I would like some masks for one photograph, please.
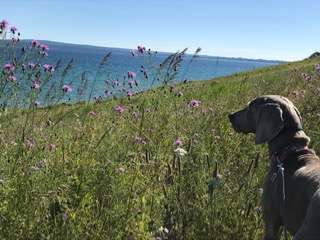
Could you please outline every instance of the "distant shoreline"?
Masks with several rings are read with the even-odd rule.
[[[48,45],[52,48],[60,46],[64,46],[68,45],[76,47],[88,48],[86,49],[91,50],[105,50],[110,51],[115,50],[121,52],[127,52],[131,50],[127,48],[109,47],[98,46],[87,44],[68,43],[55,41],[47,40],[38,40]],[[285,63],[290,61],[288,61],[271,59],[263,59],[259,58],[255,59],[255,58],[234,57],[216,56],[209,55],[203,54],[205,55],[199,54],[199,57],[204,57],[221,59],[226,60],[230,59],[231,60],[255,61],[273,63]],[[21,39],[20,41],[23,43],[32,41],[32,39]],[[168,55],[166,54],[171,54],[174,52],[165,52],[159,51],[158,54],[163,54]],[[187,53],[186,56],[191,56],[194,54],[190,53]]]

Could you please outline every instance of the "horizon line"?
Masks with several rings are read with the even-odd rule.
[[[201,53],[197,56],[208,57],[224,58],[229,59],[236,59],[251,60],[260,61],[279,62],[291,62],[300,61],[304,59],[296,60],[284,60],[276,59],[256,58],[243,57],[239,56],[238,57],[230,56],[222,56],[206,54],[201,54]],[[98,45],[87,43],[81,43],[67,42],[55,40],[51,40],[41,39],[36,41],[42,41],[49,42],[66,44],[75,45],[87,46],[91,47],[102,48],[111,48],[125,50],[132,50],[136,48],[121,47],[117,47],[107,46]],[[161,53],[171,54],[175,53],[173,52],[163,50],[154,50]],[[21,41],[31,41],[34,39],[28,38],[22,38]],[[193,55],[193,53],[186,53],[189,55]],[[175,52],[180,51],[182,50],[178,50]]]

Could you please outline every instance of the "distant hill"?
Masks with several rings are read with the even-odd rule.
[[[110,51],[119,53],[123,53],[127,54],[129,49],[119,48],[104,47],[88,45],[76,44],[65,43],[52,41],[44,40],[40,40],[38,41],[49,46],[51,52],[52,51],[62,51],[79,52],[86,53],[84,52],[93,53],[108,52]],[[22,45],[23,44],[31,42],[33,40],[24,39],[26,40],[21,40]]]
[[[315,52],[309,56],[309,60],[310,59],[316,58],[320,56],[320,52]]]

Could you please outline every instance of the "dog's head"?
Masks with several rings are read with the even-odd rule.
[[[301,116],[299,112],[292,102],[285,98],[281,96],[273,95],[266,95],[257,98],[248,103],[248,105],[243,109],[237,112],[229,114],[229,118],[232,125],[236,132],[245,133],[255,133],[255,140],[256,144],[260,144],[264,143],[269,142],[273,139],[282,131],[286,129],[298,130],[302,130],[302,123]]]

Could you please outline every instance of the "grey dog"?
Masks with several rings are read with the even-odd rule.
[[[285,97],[274,95],[265,95],[252,100],[245,108],[235,113],[229,114],[229,118],[233,128],[236,132],[245,133],[255,133],[255,143],[260,144],[267,143],[270,157],[270,165],[268,173],[265,179],[262,198],[263,217],[265,225],[264,240],[278,240],[281,225],[294,236],[294,240],[320,240],[320,160],[312,149],[308,149],[310,139],[305,133],[302,128],[302,121],[300,113],[294,105]]]

